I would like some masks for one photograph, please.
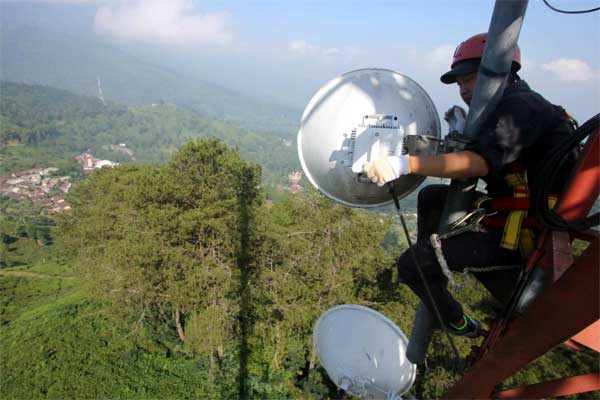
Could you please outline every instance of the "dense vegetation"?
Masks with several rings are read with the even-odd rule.
[[[20,271],[0,271],[0,328],[2,347],[0,354],[0,396],[5,399],[53,398],[57,399],[80,398],[216,398],[207,382],[207,372],[201,360],[166,346],[168,335],[160,332],[154,333],[155,340],[144,330],[133,336],[132,331],[121,325],[117,325],[105,312],[102,304],[87,293],[88,285],[67,266],[53,261]]]
[[[289,171],[300,168],[295,149],[290,142],[275,134],[263,132],[259,134],[230,124],[205,118],[190,110],[163,103],[145,106],[129,107],[109,102],[105,105],[96,98],[78,96],[60,89],[7,82],[0,82],[0,176],[19,169],[35,167],[57,166],[72,174],[78,169],[72,157],[88,150],[97,158],[105,158],[119,162],[133,162],[132,157],[116,149],[111,149],[110,145],[125,143],[137,162],[154,163],[165,162],[177,148],[188,141],[211,137],[216,137],[228,144],[239,148],[244,158],[263,165],[264,181],[270,183],[286,183]]]
[[[59,218],[47,245],[37,239],[37,231],[15,228],[18,219],[7,221],[12,228],[3,235],[9,257],[31,255],[32,261],[0,269],[0,397],[5,398],[245,398],[268,399],[293,398],[315,399],[344,397],[330,382],[312,350],[311,330],[319,315],[332,306],[344,303],[362,304],[377,309],[396,322],[405,332],[409,332],[418,299],[405,287],[395,283],[394,259],[405,246],[398,240],[397,223],[387,215],[341,207],[314,193],[285,196],[275,203],[265,201],[259,186],[260,167],[241,159],[237,151],[215,140],[186,144],[164,165],[126,165],[96,172],[72,190],[69,199],[74,209]],[[573,355],[560,347],[505,383],[509,386],[594,370],[598,357],[584,352]],[[412,391],[426,398],[438,398],[459,375],[444,337],[435,335],[427,371]],[[479,284],[471,281],[459,296],[473,315],[482,318],[491,314],[494,305]],[[27,244],[50,250],[41,257],[19,250]],[[459,352],[465,357],[473,341],[458,337]],[[5,203],[16,213],[20,212],[13,203]]]
[[[53,242],[51,231],[55,221],[47,215],[41,208],[28,201],[16,201],[0,196],[0,267],[24,265],[42,259],[48,255],[48,248]]]
[[[318,316],[332,306],[344,303],[364,304],[382,312],[409,333],[418,299],[404,286],[397,285],[393,261],[406,246],[397,219],[386,209],[367,212],[338,206],[312,191],[294,195],[269,189],[286,181],[288,171],[299,167],[293,146],[276,134],[257,133],[199,116],[195,112],[163,103],[133,108],[79,96],[54,88],[4,82],[0,83],[0,174],[31,167],[59,166],[58,174],[82,178],[71,190],[68,200],[74,209],[60,217],[51,217],[33,202],[0,199],[0,398],[251,398],[264,399],[296,398],[315,399],[344,397],[327,378],[312,349],[311,330]],[[597,356],[585,352],[574,354],[559,347],[504,383],[506,387],[597,370]],[[438,397],[460,376],[445,338],[435,335],[427,371],[422,371],[412,393],[427,398]],[[469,280],[466,289],[458,294],[473,315],[482,318],[493,313],[493,303],[478,283]],[[96,171],[86,179],[72,157],[88,149],[97,157],[123,162],[119,168]],[[468,354],[472,341],[456,339],[462,356]],[[109,145],[125,142],[137,160]],[[405,211],[415,211],[414,194],[402,201]],[[414,231],[414,215],[407,216]]]

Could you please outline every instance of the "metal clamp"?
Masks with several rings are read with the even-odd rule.
[[[486,208],[478,208],[466,214],[466,215],[461,218],[453,222],[449,226],[449,231],[445,234],[439,236],[439,239],[446,239],[463,233],[469,231],[474,231],[476,232],[480,230],[480,224],[483,219],[488,216]]]

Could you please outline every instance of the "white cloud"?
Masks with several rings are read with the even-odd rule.
[[[339,48],[335,47],[329,48],[325,48],[311,44],[303,40],[298,40],[289,43],[288,50],[293,56],[310,57],[322,57],[320,56],[329,57],[340,57],[338,56],[352,57],[360,54],[361,50],[354,48]]]
[[[415,70],[422,73],[426,72],[429,74],[440,75],[448,70],[451,64],[455,47],[448,44],[443,44],[433,48],[420,48],[416,47],[398,48],[392,54],[400,64],[403,71],[408,70]]]
[[[179,44],[194,43],[208,45],[221,46],[229,44],[233,39],[233,33],[230,27],[230,16],[226,12],[201,14],[192,0],[122,0],[108,3],[103,5],[98,8],[95,19],[95,28],[98,33],[109,35],[122,40],[159,44]]]
[[[430,65],[434,67],[444,67],[448,68],[452,62],[453,55],[456,47],[449,45],[443,45],[426,52],[426,58]]]
[[[336,55],[342,53],[342,50],[341,50],[337,48],[327,48],[322,51],[324,55]]]
[[[557,60],[547,63],[541,65],[542,70],[550,72],[556,75],[556,77],[560,80],[568,82],[580,82],[587,81],[598,78],[600,72],[596,71],[585,62],[578,59],[570,59],[562,58]]]
[[[293,53],[300,55],[305,55],[314,52],[316,49],[316,47],[311,45],[305,41],[301,40],[296,41],[292,42],[289,45],[289,50]]]

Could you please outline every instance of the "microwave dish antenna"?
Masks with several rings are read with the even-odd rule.
[[[416,365],[411,363],[405,356],[408,341],[404,333],[390,320],[382,314],[370,308],[358,305],[344,304],[330,309],[321,315],[315,326],[313,333],[313,343],[320,362],[333,382],[342,390],[364,399],[376,399],[399,400],[413,385],[416,375]]]
[[[312,97],[303,114],[297,140],[299,158],[307,179],[322,193],[336,202],[353,207],[377,207],[389,204],[393,200],[386,187],[379,187],[362,174],[362,167],[365,161],[373,161],[386,156],[408,153],[412,155],[432,155],[436,153],[440,137],[440,121],[434,104],[423,88],[407,76],[390,70],[370,68],[348,72],[328,82]],[[400,178],[395,184],[396,192],[399,198],[406,196],[420,185],[426,177],[413,175],[408,175]]]

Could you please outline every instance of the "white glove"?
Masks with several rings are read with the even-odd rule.
[[[391,156],[382,158],[372,162],[365,162],[363,165],[363,171],[371,181],[381,187],[385,184],[409,173],[409,168],[408,155],[401,155],[399,156]]]
[[[464,130],[466,122],[466,117],[467,115],[466,111],[461,107],[456,105],[452,107],[445,113],[444,118],[447,122],[449,126],[449,132],[453,132],[456,131],[462,134]]]

